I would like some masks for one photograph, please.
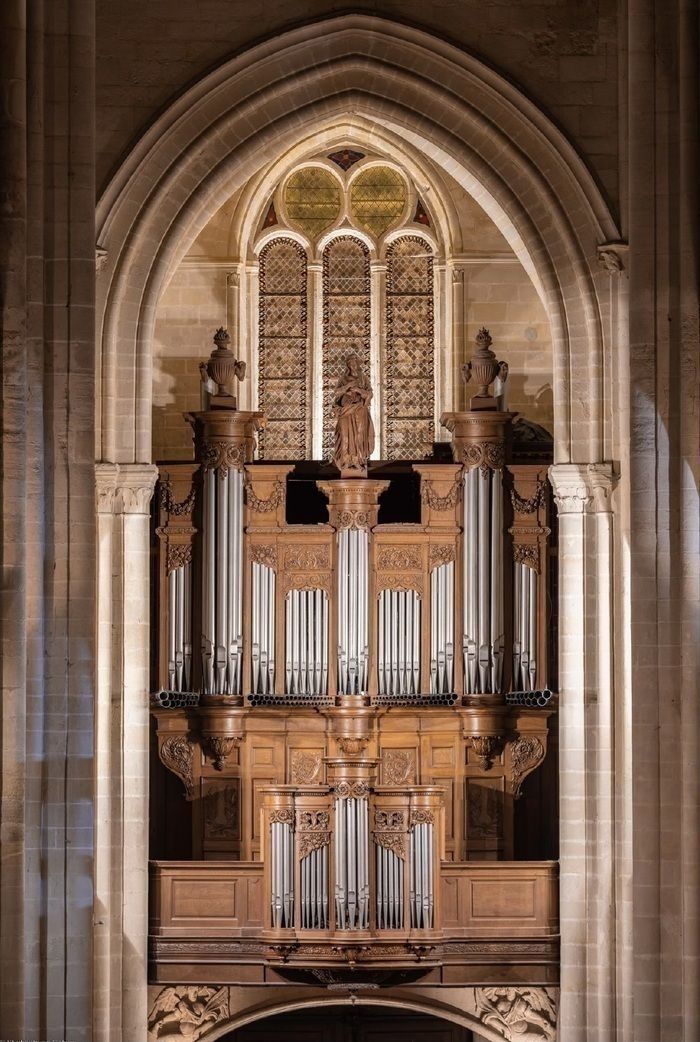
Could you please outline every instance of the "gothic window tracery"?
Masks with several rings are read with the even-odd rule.
[[[308,396],[307,265],[307,253],[300,244],[288,238],[276,238],[269,242],[260,252],[259,269],[259,352],[258,357],[259,407],[267,415],[267,424],[259,437],[259,457],[263,459],[302,459],[308,457],[310,450],[310,425],[307,405]]]

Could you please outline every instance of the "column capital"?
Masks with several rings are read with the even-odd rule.
[[[130,464],[96,463],[95,468],[96,490],[96,505],[98,514],[149,514],[150,503],[158,476],[158,468],[153,464]]]
[[[610,462],[597,463],[569,463],[553,464],[549,469],[549,477],[553,488],[558,514],[610,513],[610,499],[619,478]]]

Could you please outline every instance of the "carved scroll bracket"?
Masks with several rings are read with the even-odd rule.
[[[544,759],[545,753],[545,746],[542,740],[534,735],[522,735],[512,742],[510,749],[511,781],[514,800],[520,798],[522,790],[522,785],[526,777],[540,765]]]
[[[194,797],[194,788],[193,771],[194,749],[193,744],[187,735],[180,734],[166,736],[159,746],[159,756],[164,766],[178,777],[184,785],[186,800],[191,801]]]

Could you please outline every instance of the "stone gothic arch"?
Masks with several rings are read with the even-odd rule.
[[[561,514],[561,602],[562,880],[562,1023],[581,1024],[588,994],[601,989],[587,972],[587,947],[600,948],[596,969],[607,993],[613,962],[609,925],[611,903],[600,900],[593,915],[581,873],[607,878],[596,859],[608,857],[605,831],[612,828],[612,793],[585,784],[589,739],[609,751],[612,722],[612,494],[616,433],[614,422],[612,337],[626,338],[618,317],[621,280],[597,263],[601,246],[612,256],[620,234],[588,169],[567,140],[540,110],[511,84],[473,57],[419,30],[365,15],[344,15],[291,31],[254,47],[219,67],[180,96],[142,136],[108,187],[98,205],[97,337],[101,348],[97,392],[98,578],[97,759],[96,907],[94,1003],[95,1039],[141,1037],[146,1018],[148,707],[148,504],[156,476],[151,457],[151,345],[156,304],[170,273],[214,211],[263,164],[291,147],[308,126],[331,126],[356,114],[408,148],[429,150],[434,162],[466,189],[498,224],[540,292],[551,324],[554,356],[555,462],[552,475]],[[583,737],[589,720],[584,693],[596,690],[597,738]],[[583,856],[575,826],[596,820],[596,836]],[[112,847],[109,822],[122,823],[122,848]],[[122,785],[116,790],[109,784],[108,763],[118,764]],[[566,1029],[566,1042],[581,1042],[585,1036]],[[116,944],[121,953],[118,973],[110,956]]]

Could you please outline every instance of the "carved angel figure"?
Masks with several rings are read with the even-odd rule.
[[[228,989],[202,986],[191,986],[183,989],[175,988],[165,988],[158,996],[149,1015],[149,1033],[153,1038],[184,1039],[195,1042],[206,1032],[209,1026],[229,1016]]]
[[[345,371],[339,379],[334,396],[334,414],[336,418],[335,445],[333,462],[340,470],[343,476],[366,473],[367,462],[373,452],[375,435],[369,407],[373,394],[368,378],[362,373],[360,361],[356,354],[352,353],[345,358]]]
[[[554,1042],[556,1035],[556,1012],[553,1002],[544,988],[485,987],[475,989],[475,998],[477,1012],[483,1024],[496,1030],[509,1042]]]

